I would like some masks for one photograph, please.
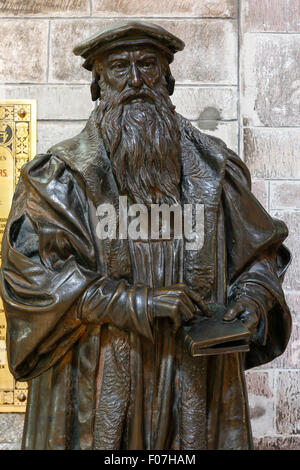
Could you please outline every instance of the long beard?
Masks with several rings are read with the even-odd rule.
[[[164,86],[158,87],[154,90],[144,86],[141,92],[151,98],[154,103],[144,102],[124,104],[124,100],[137,93],[133,90],[127,90],[122,93],[116,93],[103,82],[101,86],[101,100],[97,113],[97,120],[104,143],[109,155],[120,192],[127,194],[132,198],[134,202],[149,205],[154,203],[159,204],[166,203],[170,205],[180,202],[181,159],[180,140],[180,132],[173,106]]]

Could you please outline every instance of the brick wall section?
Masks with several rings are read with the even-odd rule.
[[[89,73],[80,67],[81,59],[72,55],[72,48],[79,41],[114,21],[133,17],[148,20],[162,25],[183,39],[188,47],[182,52],[177,54],[172,69],[177,83],[173,101],[179,111],[205,132],[220,137],[246,161],[253,178],[253,190],[261,202],[273,215],[286,221],[291,232],[286,245],[293,251],[294,260],[285,281],[285,289],[294,320],[293,336],[286,353],[271,364],[248,372],[247,377],[253,430],[256,449],[300,449],[299,357],[300,333],[299,311],[300,301],[299,250],[300,216],[300,164],[298,160],[300,129],[299,107],[300,95],[300,74],[298,65],[300,57],[300,13],[299,0],[154,0],[27,0],[0,0],[0,99],[36,98],[38,102],[38,152],[45,152],[50,145],[75,134],[81,129],[93,106],[89,96]],[[20,446],[23,415],[0,415],[0,449],[14,449]]]

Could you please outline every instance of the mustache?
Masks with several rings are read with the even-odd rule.
[[[117,105],[120,105],[127,101],[130,101],[131,99],[144,98],[150,99],[151,102],[160,104],[162,99],[161,93],[156,92],[155,90],[150,88],[146,86],[144,86],[138,91],[137,91],[133,89],[126,89],[122,92],[120,92],[117,98]],[[175,107],[170,101],[168,104],[171,111],[175,111]]]
[[[119,94],[117,102],[118,105],[122,104],[125,102],[135,98],[149,98],[152,102],[153,100],[154,102],[157,97],[156,93],[151,90],[144,87],[142,89],[138,91],[138,92],[132,89],[127,89]]]

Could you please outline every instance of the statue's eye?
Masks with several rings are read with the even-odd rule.
[[[154,65],[154,61],[150,60],[152,61],[144,61],[140,62],[140,67],[145,68],[145,69],[150,68]]]
[[[124,62],[117,62],[113,64],[113,69],[120,70],[120,71],[125,69],[127,68],[127,64]]]

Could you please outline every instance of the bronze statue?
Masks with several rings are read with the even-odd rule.
[[[77,46],[73,52],[85,59],[83,66],[92,72],[91,97],[99,102],[81,133],[56,145],[23,167],[3,241],[2,291],[8,326],[8,354],[11,371],[18,381],[29,381],[29,394],[23,441],[23,449],[250,449],[252,444],[244,370],[272,360],[283,352],[290,336],[291,322],[281,285],[291,255],[282,244],[288,233],[285,224],[270,217],[251,193],[249,172],[239,157],[220,140],[203,134],[177,113],[169,98],[174,88],[174,80],[169,67],[175,53],[184,48],[184,43],[161,27],[149,23],[129,22],[114,25]],[[120,196],[128,198],[128,207],[133,204],[148,208],[156,204],[176,205],[195,204],[204,206],[204,236],[202,245],[195,249],[187,249],[187,239],[175,237],[174,222],[167,238],[135,238],[120,236],[120,223],[112,237],[101,237],[97,231],[100,218],[98,208],[109,204],[120,217]],[[209,315],[211,303],[226,306],[225,320],[229,322],[238,317],[251,333],[250,351],[193,357],[183,344],[182,333],[185,322],[197,316]]]

